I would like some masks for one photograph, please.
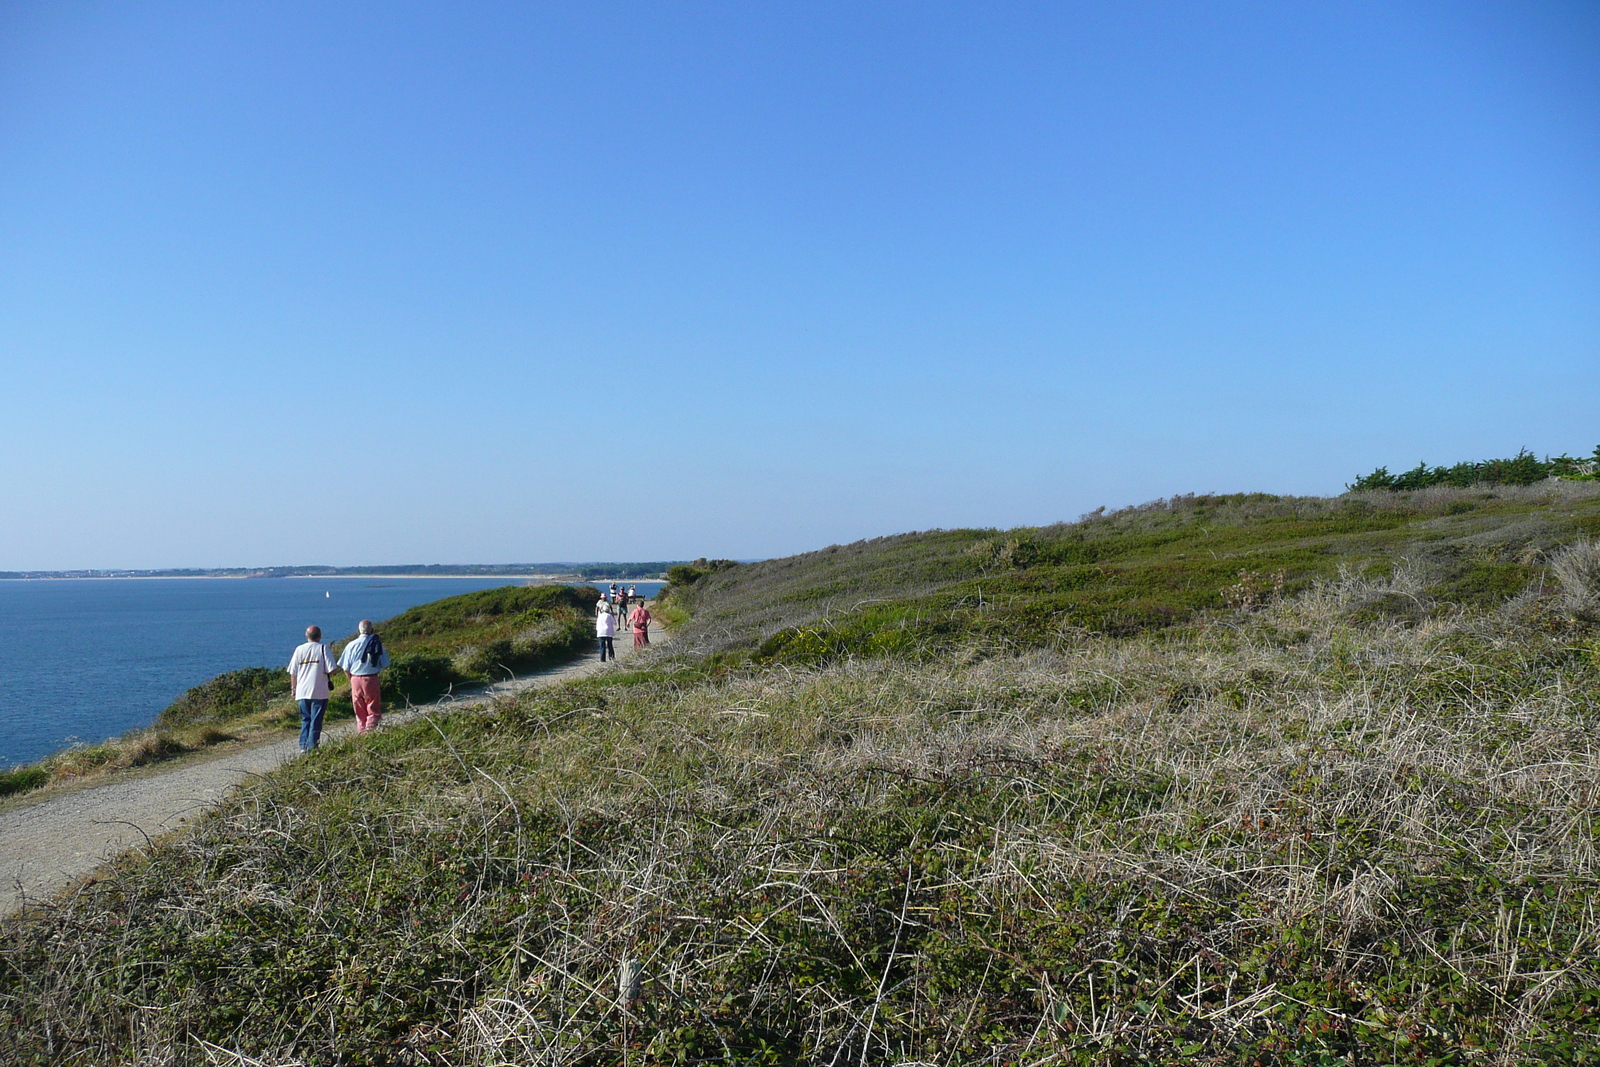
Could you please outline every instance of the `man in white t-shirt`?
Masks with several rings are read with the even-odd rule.
[[[307,641],[295,649],[287,669],[293,679],[294,693],[301,714],[302,724],[299,746],[303,753],[318,746],[329,695],[329,683],[331,675],[340,669],[335,662],[327,645],[321,642],[322,631],[314,625],[306,629]]]
[[[617,616],[608,611],[596,615],[596,628],[601,662],[605,662],[609,658],[615,660],[614,636],[616,631]]]

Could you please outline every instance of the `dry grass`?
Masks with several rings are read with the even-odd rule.
[[[1064,631],[1055,647],[959,664],[877,660],[708,674],[697,660],[655,654],[652,668],[508,702],[487,717],[434,719],[326,751],[247,791],[197,831],[6,932],[0,1010],[18,1021],[0,1042],[11,1062],[576,1064],[623,1063],[1579,1063],[1596,1057],[1597,835],[1595,634],[1564,621],[1555,598],[1522,597],[1497,610],[1372,616],[1372,605],[1423,595],[1421,576],[1402,567],[1381,581],[1353,573],[1252,610],[1129,641]],[[619,965],[640,961],[643,998],[618,1004]]]
[[[1600,620],[1600,541],[1582,540],[1565,546],[1552,555],[1551,570],[1561,589],[1560,604],[1561,609],[1576,617],[1590,621]]]

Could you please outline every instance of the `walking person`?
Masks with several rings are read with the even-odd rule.
[[[322,633],[319,626],[312,625],[306,631],[307,641],[295,649],[287,669],[293,679],[294,695],[299,707],[302,722],[299,745],[302,752],[309,752],[319,744],[329,693],[330,676],[340,669],[333,659],[327,645],[321,642]]]
[[[389,665],[389,656],[371,621],[362,619],[358,627],[358,637],[346,645],[337,665],[350,677],[352,702],[358,734],[365,734],[376,728],[381,719],[381,691],[380,676],[382,669]]]
[[[617,616],[609,611],[604,611],[596,616],[596,632],[598,640],[600,659],[602,663],[609,659],[615,660],[616,656],[614,641],[616,626]]]
[[[649,624],[652,616],[643,601],[633,610],[629,618],[633,630],[634,648],[641,648],[649,645]]]

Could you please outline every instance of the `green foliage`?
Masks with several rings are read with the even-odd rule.
[[[538,586],[511,586],[475,592],[436,601],[413,608],[381,623],[378,629],[386,645],[398,650],[417,651],[431,647],[446,648],[465,641],[506,636],[517,626],[539,621],[545,616],[563,611],[582,614],[592,610],[595,594],[591,586],[542,585]]]
[[[690,563],[676,565],[669,568],[666,573],[670,583],[677,586],[685,586],[692,585],[702,577],[738,566],[735,561],[724,559],[709,560],[703,557]]]
[[[1541,461],[1525,449],[1510,458],[1458,463],[1449,467],[1429,467],[1425,461],[1398,475],[1392,475],[1385,466],[1358,478],[1346,487],[1352,491],[1388,490],[1407,491],[1442,486],[1464,488],[1479,484],[1528,486],[1550,477],[1590,479],[1600,476],[1600,445],[1591,458],[1580,459],[1564,454]]]
[[[163,727],[185,726],[206,723],[223,723],[259,713],[274,703],[289,696],[291,680],[285,670],[262,667],[253,667],[224,673],[186,691],[157,717],[157,725]]]
[[[386,706],[393,708],[432,702],[449,690],[454,685],[467,681],[466,677],[456,670],[450,657],[420,653],[392,653],[390,666],[381,674],[381,694]]]
[[[964,530],[908,534],[743,566],[703,577],[669,603],[691,617],[674,620],[690,639],[711,648],[747,648],[760,663],[812,664],[841,658],[890,654],[927,658],[964,650],[987,652],[1061,646],[1088,632],[1124,636],[1184,624],[1209,611],[1252,611],[1332,578],[1353,561],[1376,561],[1384,569],[1405,558],[1427,570],[1426,597],[1392,591],[1366,605],[1367,617],[1415,622],[1456,605],[1498,603],[1519,592],[1543,573],[1520,557],[1551,542],[1553,521],[1569,536],[1600,511],[1600,501],[1574,485],[1576,496],[1562,502],[1464,493],[1415,501],[1402,497],[1291,498],[1260,494],[1179,497],[1071,524],[1008,531]],[[1447,517],[1460,524],[1441,533],[1437,522]],[[1499,545],[1486,555],[1480,540]]]
[[[1429,591],[1449,603],[1479,606],[1491,606],[1519,593],[1540,576],[1540,569],[1531,565],[1515,561],[1477,560],[1469,563],[1446,581]]]
[[[455,683],[500,679],[570,658],[588,646],[594,590],[586,586],[546,585],[485,590],[420,605],[375,627],[391,652],[392,665],[385,673],[385,693],[392,687],[401,700],[419,703],[433,700]]]
[[[49,780],[49,773],[43,766],[31,765],[16,768],[8,772],[0,772],[0,796],[6,796],[40,787]]]

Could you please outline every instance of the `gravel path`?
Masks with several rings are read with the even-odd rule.
[[[243,780],[266,773],[299,755],[296,738],[266,743],[211,760],[77,790],[0,814],[0,915],[6,915],[30,901],[38,901],[65,888],[125,850],[148,845],[155,838],[178,829],[191,818],[210,809]],[[485,704],[501,696],[608,670],[592,657],[450,698],[428,708],[455,710]],[[323,732],[327,741],[353,733],[354,722],[343,722]],[[631,636],[619,635],[616,645],[623,660],[632,656]],[[385,715],[384,724],[406,721],[418,711]],[[666,640],[666,634],[652,625],[651,642]]]

